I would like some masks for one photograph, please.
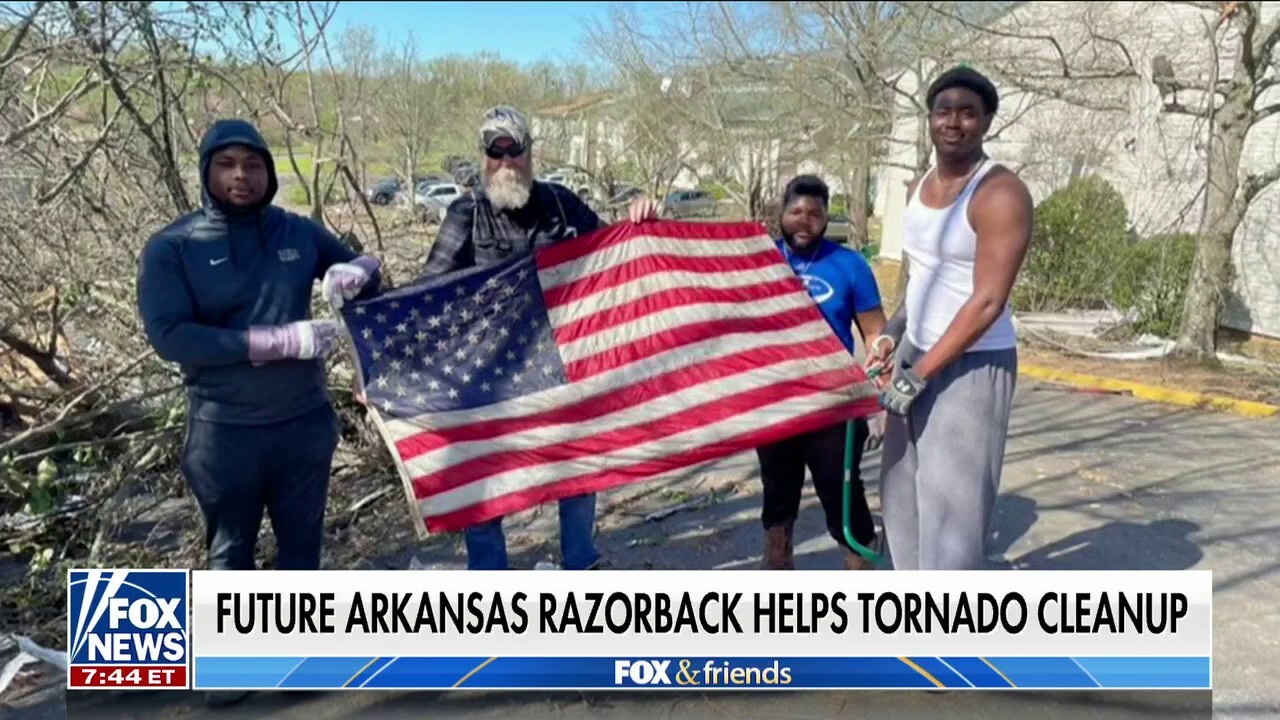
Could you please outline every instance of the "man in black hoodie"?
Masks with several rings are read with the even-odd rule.
[[[330,465],[338,440],[338,422],[327,395],[324,356],[334,347],[340,328],[334,321],[309,319],[313,284],[323,278],[323,295],[335,304],[379,289],[379,261],[354,253],[316,222],[270,205],[279,187],[269,146],[253,126],[241,120],[223,120],[208,130],[199,148],[203,207],[182,217],[152,236],[143,250],[137,281],[138,305],[148,339],[160,357],[181,366],[189,406],[181,469],[204,515],[209,566],[213,569],[254,569],[256,540],[265,508],[279,544],[276,568],[318,569]]]

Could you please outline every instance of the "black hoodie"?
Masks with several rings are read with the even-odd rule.
[[[143,250],[137,281],[138,304],[147,337],[161,358],[180,364],[188,390],[189,414],[193,419],[233,424],[267,424],[291,419],[328,403],[323,360],[287,360],[252,366],[248,353],[248,328],[255,325],[279,325],[309,319],[313,285],[335,263],[349,262],[358,256],[316,222],[271,205],[278,188],[272,156],[265,141],[252,125],[242,120],[222,120],[210,127],[199,147],[203,207],[180,218],[151,237]],[[213,153],[232,144],[250,147],[265,156],[270,178],[267,194],[260,206],[248,210],[225,207],[209,195],[207,173]],[[365,287],[365,293],[377,292],[377,277]]]

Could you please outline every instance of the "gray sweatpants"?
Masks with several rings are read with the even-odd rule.
[[[1010,412],[1017,376],[1017,350],[967,352],[931,380],[904,417],[888,414],[883,442],[880,492],[888,545],[895,569],[948,570],[983,569],[986,565],[985,547],[1002,472]],[[923,354],[917,349],[904,346],[913,364]]]

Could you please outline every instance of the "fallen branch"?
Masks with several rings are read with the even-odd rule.
[[[14,457],[11,462],[15,466],[44,458],[48,456],[61,452],[112,444],[120,442],[153,437],[157,438],[178,432],[178,428],[162,428],[156,429],[143,430],[116,436],[100,438],[64,444],[60,444]]]
[[[121,410],[147,400],[167,394],[181,387],[179,383],[115,402],[103,408],[86,413],[67,417],[62,416],[47,424],[27,430],[15,437],[0,444],[0,454],[17,448],[33,438],[58,432],[72,426],[96,420],[105,416],[112,415]]]
[[[104,386],[117,380],[130,370],[153,355],[155,351],[150,351],[89,386],[63,407],[57,416],[48,423],[42,426],[29,429],[0,445],[0,453],[17,446],[34,436],[56,432],[75,419],[67,417],[71,411],[89,396]]]
[[[31,343],[6,330],[0,330],[0,342],[8,346],[15,352],[31,361],[49,380],[62,388],[66,388],[74,384],[72,377],[59,366],[55,355],[46,351],[42,350]]]
[[[689,501],[657,511],[648,514],[643,517],[643,522],[654,522],[659,521],[678,513],[689,510],[696,509],[709,504],[709,497],[704,497]]]
[[[396,488],[389,485],[367,495],[351,505],[347,512],[354,518],[363,508],[389,494]]]

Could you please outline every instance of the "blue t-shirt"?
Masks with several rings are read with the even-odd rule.
[[[873,310],[883,306],[877,284],[869,263],[860,253],[826,239],[821,240],[814,254],[798,254],[785,245],[785,240],[777,239],[776,243],[779,250],[805,285],[824,316],[845,347],[852,353],[854,346],[853,328],[856,314]]]

